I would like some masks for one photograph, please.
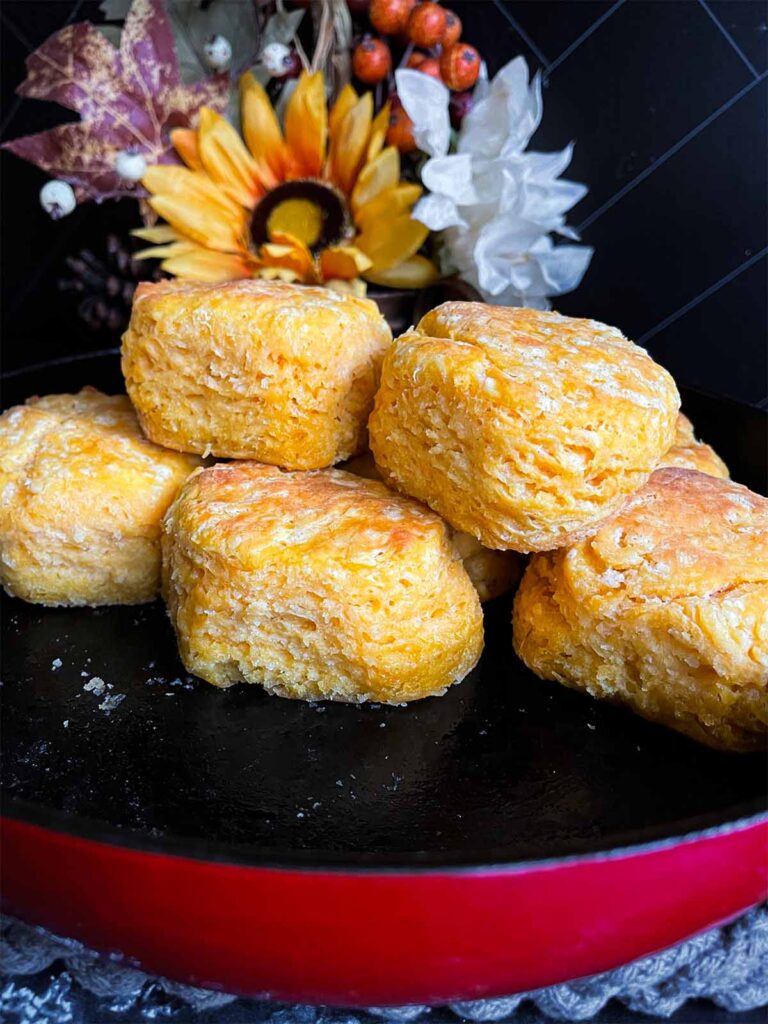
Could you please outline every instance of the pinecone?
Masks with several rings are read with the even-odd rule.
[[[75,256],[66,257],[65,263],[73,275],[59,279],[58,285],[60,292],[70,292],[77,300],[77,315],[91,330],[115,332],[124,330],[128,323],[134,291],[138,283],[145,280],[158,281],[164,276],[155,264],[134,259],[129,246],[116,234],[107,234],[104,249],[99,255],[90,249],[83,249]]]

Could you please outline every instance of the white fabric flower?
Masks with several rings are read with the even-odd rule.
[[[433,77],[411,69],[401,69],[395,73],[397,95],[413,124],[414,140],[419,149],[433,157],[445,155],[448,151],[450,140],[449,91],[443,83]]]
[[[415,207],[412,215],[434,231],[442,231],[442,256],[445,270],[454,270],[480,290],[486,300],[506,304],[549,308],[548,298],[575,289],[589,265],[593,249],[585,246],[552,244],[552,232],[573,240],[579,236],[566,224],[566,213],[588,192],[585,186],[559,178],[571,161],[573,146],[555,153],[526,152],[526,148],[542,117],[541,76],[536,75],[530,85],[527,62],[520,56],[505,66],[490,83],[482,76],[482,87],[475,92],[476,105],[461,125],[455,153],[449,154],[450,138],[447,89],[441,83],[412,69],[395,72],[398,95],[414,125],[414,136],[420,148],[430,156],[422,168],[422,181],[428,192]]]

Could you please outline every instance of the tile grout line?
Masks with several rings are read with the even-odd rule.
[[[731,46],[755,78],[759,78],[759,73],[736,42],[732,36],[706,2],[706,0],[698,0],[699,4]]]
[[[550,73],[558,67],[565,60],[626,2],[626,0],[617,0],[614,4],[598,18],[572,43],[549,65],[548,72]]]
[[[23,35],[5,13],[0,8],[0,17],[5,31],[9,31],[24,47],[27,52],[25,59],[33,52],[34,48],[30,42]],[[23,97],[16,93],[14,98],[0,124],[0,138],[4,138],[6,130],[18,111],[23,101]]]
[[[598,218],[666,162],[701,132],[735,104],[768,76],[767,70],[745,86],[684,136],[643,171],[619,190],[581,223],[576,229],[580,233],[594,223]]]
[[[760,251],[750,257],[715,283],[711,285],[693,299],[665,318],[637,339],[637,344],[643,345],[661,331],[701,303],[763,258],[768,254],[768,245]]]
[[[494,4],[509,24],[521,38],[523,41],[535,55],[546,71],[548,71],[550,67],[549,61],[533,40],[516,20],[502,0],[494,0]]]
[[[27,55],[33,52],[35,48],[31,42],[26,37],[18,28],[5,12],[0,9],[0,19],[4,24],[6,29],[11,32],[27,51]]]

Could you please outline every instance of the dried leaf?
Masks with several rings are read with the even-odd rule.
[[[167,0],[166,9],[171,24],[182,82],[194,82],[210,73],[205,58],[205,44],[211,36],[221,35],[227,38],[232,47],[231,77],[236,78],[254,62],[261,48],[254,0],[210,0],[205,4],[200,0]],[[107,21],[124,21],[130,7],[130,0],[103,0],[99,7]],[[99,25],[98,30],[117,45],[115,33],[119,41],[120,28],[114,25]]]
[[[95,26],[101,35],[116,48],[119,48],[120,41],[122,30],[121,26],[112,24],[100,24],[102,25]]]
[[[277,11],[268,21],[264,32],[263,47],[276,42],[286,45],[289,45],[295,37],[304,14],[304,10],[297,10],[287,11]]]
[[[288,46],[293,42],[304,14],[304,10],[294,10],[290,11],[280,10],[271,16],[266,24],[259,49],[262,51],[269,45],[276,42]],[[270,74],[261,64],[257,63],[252,67],[252,72],[257,81],[262,85],[266,85],[270,78]]]
[[[171,0],[168,7],[176,44],[182,79],[186,82],[194,81],[210,71],[205,61],[204,48],[207,41],[212,36],[223,35],[232,46],[231,77],[235,79],[254,63],[262,47],[253,3],[248,0],[214,0],[203,9],[198,0]]]
[[[56,102],[79,113],[82,121],[4,143],[4,147],[76,187],[79,200],[145,195],[141,188],[120,177],[113,168],[118,152],[132,147],[143,154],[148,164],[179,162],[170,140],[171,128],[192,126],[202,105],[221,110],[226,104],[229,86],[226,75],[217,75],[190,86],[181,83],[172,32],[162,0],[133,0],[123,30],[118,51],[89,22],[70,25],[55,34],[27,58],[27,77],[17,91],[22,96]]]
[[[131,0],[101,0],[99,8],[103,14],[106,21],[122,21],[127,17],[131,4]]]

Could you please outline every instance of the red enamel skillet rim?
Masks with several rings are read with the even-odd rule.
[[[138,853],[177,857],[215,865],[287,871],[334,873],[345,875],[376,875],[505,873],[562,867],[585,862],[618,859],[673,849],[680,845],[727,836],[733,833],[768,827],[768,810],[763,799],[746,801],[727,812],[714,813],[654,828],[654,837],[643,841],[640,829],[618,835],[614,847],[606,848],[597,843],[592,847],[575,849],[576,844],[563,844],[563,852],[546,858],[531,857],[506,860],[502,850],[474,856],[470,853],[432,852],[380,853],[320,851],[309,849],[274,849],[192,838],[146,835],[139,832],[120,829],[103,822],[36,805],[28,801],[4,796],[0,822],[16,821],[72,837]]]

